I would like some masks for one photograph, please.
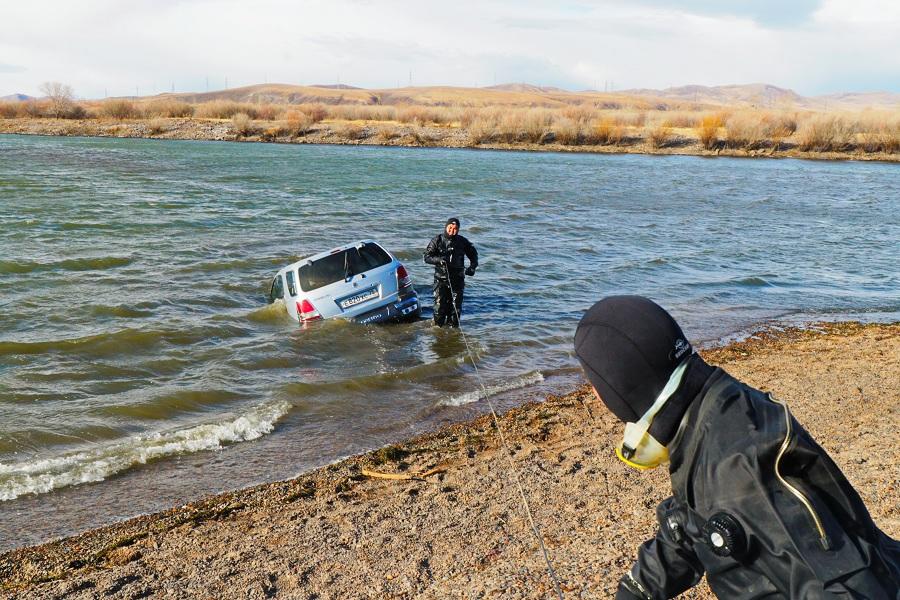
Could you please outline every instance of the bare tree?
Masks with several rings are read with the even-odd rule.
[[[74,92],[72,86],[58,82],[45,82],[38,87],[42,93],[49,99],[51,112],[55,118],[60,118],[66,116],[74,107]]]

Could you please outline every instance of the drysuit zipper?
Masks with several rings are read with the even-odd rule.
[[[831,544],[821,520],[811,502],[799,489],[792,485],[781,475],[780,468],[780,462],[783,456],[786,452],[790,444],[792,432],[792,425],[790,413],[787,404],[768,393],[767,397],[772,401],[782,406],[784,410],[786,426],[786,433],[775,461],[775,474],[778,479],[801,503],[809,513],[818,532],[820,544],[826,550],[830,550]]]

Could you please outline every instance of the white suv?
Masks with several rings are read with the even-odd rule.
[[[301,323],[330,318],[343,318],[362,323],[375,323],[419,318],[420,310],[418,298],[406,269],[397,259],[373,240],[363,240],[302,259],[280,270],[272,282],[269,293],[269,303],[282,299],[290,315]]]

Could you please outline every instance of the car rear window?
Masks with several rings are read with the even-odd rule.
[[[329,255],[309,264],[302,265],[298,272],[301,289],[305,291],[311,291],[350,277],[390,263],[392,260],[385,250],[373,243],[366,243],[360,247],[355,247]]]

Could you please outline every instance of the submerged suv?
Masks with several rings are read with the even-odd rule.
[[[406,268],[389,252],[372,240],[364,240],[302,259],[280,270],[272,282],[269,293],[269,303],[283,299],[289,314],[301,323],[330,318],[343,318],[362,323],[374,323],[418,318],[420,311],[419,301]]]

